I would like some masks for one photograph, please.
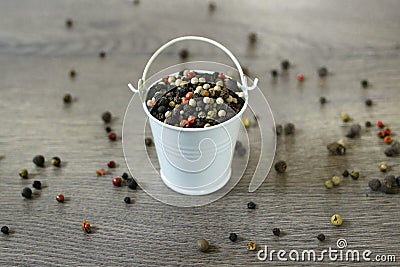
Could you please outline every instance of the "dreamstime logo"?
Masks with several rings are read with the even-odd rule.
[[[279,250],[270,249],[265,244],[264,249],[258,250],[257,256],[258,260],[263,261],[296,261],[305,262],[303,261],[321,262],[325,260],[335,262],[358,262],[362,261],[371,262],[396,262],[396,256],[393,254],[379,254],[373,255],[372,251],[368,249],[362,251],[354,249],[346,249],[348,245],[346,239],[339,238],[336,243],[336,248],[329,247],[321,251],[317,251],[313,249],[299,250],[293,249],[289,251],[283,249]]]

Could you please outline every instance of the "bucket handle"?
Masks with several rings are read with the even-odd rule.
[[[231,51],[221,44],[211,39],[205,37],[195,36],[182,36],[184,37],[179,37],[171,40],[163,45],[151,56],[144,69],[141,80],[139,78],[137,89],[130,83],[127,85],[132,92],[136,93],[141,91],[144,83],[146,81],[146,77],[149,69],[151,65],[155,59],[163,50],[172,45],[176,43],[181,41],[192,40],[205,42],[213,45],[219,48],[225,52],[230,58],[233,62],[238,70],[241,81],[241,87],[244,92],[248,90],[252,90],[256,87],[259,79],[255,78],[252,86],[247,86],[247,79],[243,72],[243,70],[238,61]]]

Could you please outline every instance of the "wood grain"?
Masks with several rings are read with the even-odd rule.
[[[246,251],[246,243],[251,240],[276,250],[336,248],[337,238],[346,238],[349,249],[371,250],[374,254],[394,254],[399,261],[399,195],[386,195],[368,192],[368,179],[385,177],[378,169],[378,162],[385,161],[392,167],[389,174],[400,175],[399,157],[387,158],[383,153],[386,146],[376,135],[376,128],[363,129],[360,137],[348,141],[347,155],[339,157],[329,155],[325,145],[343,138],[348,128],[340,119],[340,111],[346,111],[357,124],[380,119],[388,123],[396,138],[400,130],[399,116],[400,112],[400,22],[398,1],[216,1],[217,9],[210,15],[205,1],[143,1],[135,6],[129,1],[0,1],[0,225],[8,225],[13,233],[0,236],[0,266],[7,266],[212,266],[289,265],[320,266],[322,263],[298,262],[258,262],[256,253]],[[102,112],[109,110],[115,115],[112,126],[120,136],[125,110],[131,95],[125,84],[137,81],[151,53],[169,39],[187,34],[204,35],[225,44],[250,71],[250,76],[260,78],[259,86],[269,101],[277,123],[293,122],[296,126],[296,135],[278,137],[276,160],[284,159],[288,165],[287,173],[279,176],[273,169],[263,185],[254,193],[247,192],[259,151],[257,142],[252,142],[249,167],[238,185],[225,197],[209,205],[193,208],[178,208],[158,202],[141,190],[134,191],[125,187],[114,188],[111,183],[112,175],[119,175],[126,171],[121,142],[108,142],[101,117]],[[190,42],[171,48],[159,59],[152,72],[179,62],[177,54],[180,48],[190,49],[190,60],[213,60],[224,63],[230,62],[219,51],[205,45]],[[343,179],[341,185],[328,191],[322,183],[333,175],[340,175],[344,169],[360,169],[361,177],[357,180]],[[48,159],[58,155],[64,162],[60,169],[47,166],[43,169],[34,167],[31,159],[37,154],[43,154]],[[23,187],[32,185],[33,180],[40,180],[45,187],[30,200],[23,200],[20,193]],[[273,80],[269,73],[272,68],[280,68],[280,61],[287,58],[293,63],[289,73]],[[95,170],[104,166],[112,158],[120,166],[103,177],[96,177]],[[205,237],[212,246],[208,254],[196,250],[196,241]],[[81,219],[88,219],[94,228],[94,234],[86,235],[80,229]],[[344,225],[334,228],[329,221],[334,212],[343,215]],[[316,69],[325,65],[331,73],[325,80],[318,79]],[[247,34],[257,32],[258,41],[254,48],[247,45]],[[62,104],[62,95],[69,91],[75,99],[69,107]],[[31,175],[28,180],[20,179],[17,172],[21,168],[27,168]],[[54,200],[57,193],[63,193],[68,200],[61,205]],[[68,17],[75,21],[73,29],[67,30],[63,24]],[[272,235],[273,227],[280,227],[285,234],[278,238]],[[233,244],[228,238],[230,232],[236,232],[241,239]],[[307,78],[299,85],[294,76],[301,71]],[[360,81],[366,77],[372,85],[366,89],[360,88]],[[248,130],[250,140],[258,139],[255,127]],[[253,200],[257,205],[257,210],[247,210],[246,203]],[[76,79],[70,80],[68,73],[72,67],[78,72]],[[135,203],[127,206],[123,201],[124,196],[130,196]],[[315,237],[322,232],[328,237],[322,244]],[[349,263],[324,261],[326,265],[353,265]],[[329,102],[322,107],[318,101],[320,96],[325,96]],[[100,59],[97,54],[103,49],[107,51],[106,59]],[[375,104],[368,108],[363,102],[370,97]],[[377,266],[377,263],[362,262],[362,266]]]

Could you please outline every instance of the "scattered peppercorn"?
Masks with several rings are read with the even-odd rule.
[[[384,136],[387,136],[391,134],[391,132],[390,128],[386,127],[384,127],[382,131]]]
[[[320,97],[319,101],[321,105],[322,104],[325,104],[327,101],[328,100],[324,97]]]
[[[327,189],[329,189],[333,188],[333,184],[332,180],[327,180],[327,182],[326,180],[324,184]]]
[[[116,166],[116,165],[115,161],[112,160],[107,162],[107,166],[110,168],[115,168]]]
[[[65,197],[64,196],[63,194],[59,194],[56,196],[56,200],[61,203],[64,202]]]
[[[281,67],[283,70],[287,70],[290,66],[290,62],[287,60],[283,60],[281,63]]]
[[[385,142],[383,143],[390,144],[391,144],[392,140],[392,137],[390,136],[385,136],[383,141]]]
[[[216,8],[216,6],[215,2],[209,2],[208,5],[208,9],[210,12],[214,12]]]
[[[376,123],[379,128],[381,128],[385,127],[384,123],[380,120],[378,120],[377,123]]]
[[[71,78],[75,78],[77,73],[76,72],[74,69],[72,69],[69,71],[69,75]]]
[[[111,112],[107,111],[105,111],[102,115],[102,120],[106,123],[110,123],[112,119],[112,115]]]
[[[105,174],[106,172],[104,168],[100,168],[102,169],[96,170],[96,174],[99,176],[101,176]]]
[[[247,208],[250,209],[255,209],[256,208],[256,204],[253,202],[248,202],[247,204]]]
[[[396,182],[399,187],[400,187],[400,176],[396,177]]]
[[[384,183],[385,187],[390,189],[391,188],[395,187],[396,185],[396,179],[394,175],[389,175],[384,178]]]
[[[333,176],[332,179],[333,186],[334,185],[336,186],[340,184],[340,177],[338,176]]]
[[[147,137],[146,139],[145,137],[145,145],[147,146],[151,146],[153,142],[152,139],[152,138]]]
[[[372,191],[378,191],[381,186],[381,181],[380,183],[379,179],[373,179],[369,181],[368,184]]]
[[[101,58],[105,58],[106,56],[106,52],[104,51],[100,51],[99,54],[100,59]]]
[[[237,234],[235,233],[230,233],[229,238],[232,242],[236,242],[238,238]]]
[[[272,231],[275,236],[280,236],[281,232],[279,228],[273,228],[273,230]]]
[[[32,185],[33,188],[40,190],[41,188],[41,182],[37,180],[35,180]]]
[[[365,103],[367,106],[372,106],[373,103],[371,99],[367,99],[366,98]]]
[[[379,162],[379,168],[381,172],[386,172],[388,170],[388,166],[385,162],[381,162],[380,164]]]
[[[325,77],[328,73],[328,71],[326,67],[321,67],[318,69],[318,73],[319,77]]]
[[[361,130],[361,126],[358,124],[354,124],[350,126],[349,131],[346,135],[346,137],[350,138],[354,138],[354,137],[358,136]]]
[[[342,111],[340,115],[343,121],[343,122],[347,122],[350,121],[350,117],[347,113],[343,112]]]
[[[342,174],[343,177],[347,177],[351,174],[347,171],[349,170],[345,170]]]
[[[331,223],[336,226],[340,226],[342,223],[342,218],[339,214],[335,214],[333,215],[332,215],[331,219]]]
[[[281,161],[276,162],[274,166],[275,170],[279,173],[284,173],[286,171],[287,167],[287,165],[285,161],[281,160]]]
[[[332,154],[337,155],[344,155],[346,151],[346,148],[342,145],[336,142],[332,143],[331,143],[327,145],[327,148]]]
[[[317,239],[322,242],[323,241],[325,240],[325,236],[322,232],[321,234],[317,235]]]
[[[71,94],[67,93],[65,94],[64,94],[63,98],[63,102],[66,103],[70,103],[72,101],[72,97]]]
[[[106,132],[109,133],[112,131],[112,128],[108,126],[106,127],[105,128]]]
[[[183,60],[187,59],[189,56],[189,51],[186,49],[182,49],[181,51],[180,49],[179,56],[181,60]]]
[[[124,202],[127,204],[130,204],[131,202],[131,198],[127,196],[127,197],[124,198]]]
[[[398,141],[394,141],[390,144],[392,145],[384,151],[385,155],[389,157],[393,156],[398,155],[400,154],[400,143]]]
[[[248,40],[250,44],[255,44],[257,41],[257,34],[253,32],[248,35]]]
[[[199,239],[198,241],[197,239],[197,246],[198,250],[200,250],[202,252],[206,252],[209,248],[209,242],[207,240],[203,239]]]
[[[136,180],[132,178],[128,178],[126,181],[127,185],[129,188],[134,190],[137,189],[138,184],[137,184]]]
[[[133,3],[135,5],[136,5],[140,4],[140,0],[133,0],[132,4]]]
[[[272,77],[275,78],[278,76],[278,71],[276,69],[272,69],[274,70],[270,70],[272,71],[270,72]]]
[[[66,27],[68,28],[72,28],[73,26],[73,20],[69,18],[69,20],[68,18],[65,22]]]
[[[361,85],[363,88],[367,88],[369,85],[369,84],[368,80],[364,79],[365,80],[361,80]]]
[[[32,196],[32,190],[30,188],[26,187],[22,190],[22,191],[21,193],[24,198],[31,198]]]
[[[88,234],[90,234],[92,232],[90,223],[86,220],[83,220],[82,223],[82,230]]]
[[[371,128],[372,124],[370,121],[366,121],[365,123],[365,127],[369,128],[370,126]]]
[[[107,134],[109,135],[108,136],[109,140],[114,141],[118,138],[117,137],[116,133],[112,132],[111,132]]]
[[[295,125],[292,123],[286,123],[284,126],[284,131],[285,135],[289,135],[294,134],[295,130]]]
[[[276,124],[275,128],[276,132],[277,135],[281,135],[283,131],[283,126],[280,124]]]
[[[33,158],[33,162],[36,166],[40,167],[44,167],[45,159],[42,155],[37,155]]]
[[[7,226],[3,226],[2,225],[1,230],[2,233],[7,235],[8,233],[9,235],[9,227]]]
[[[251,122],[248,118],[244,118],[243,117],[242,122],[245,128],[249,128],[251,126]]]
[[[27,169],[23,169],[19,170],[19,176],[22,178],[27,179],[28,177],[28,173]]]
[[[243,147],[240,147],[236,150],[239,156],[242,157],[246,154],[246,148],[242,146]]]
[[[119,187],[121,186],[122,182],[122,178],[117,176],[118,177],[114,177],[112,180],[113,185]]]
[[[351,178],[354,178],[352,179],[357,180],[359,177],[359,172],[357,171],[351,171],[350,174]]]
[[[61,159],[58,157],[56,156],[51,159],[51,163],[53,166],[60,167],[61,165]]]
[[[127,180],[129,177],[129,175],[125,172],[124,172],[121,177],[123,180]]]
[[[298,74],[297,73],[296,78],[299,82],[303,82],[305,78],[303,74]]]
[[[249,242],[248,242],[246,246],[247,250],[252,251],[256,250],[257,246],[256,242],[252,241],[251,241]]]

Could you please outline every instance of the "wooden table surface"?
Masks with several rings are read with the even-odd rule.
[[[373,178],[383,178],[386,174],[400,175],[399,157],[387,158],[383,152],[387,146],[376,135],[376,127],[364,128],[365,121],[376,122],[379,118],[389,125],[396,139],[400,131],[400,1],[216,1],[216,10],[210,15],[206,1],[142,1],[136,6],[130,1],[85,0],[67,1],[40,0],[36,1],[0,1],[0,226],[9,225],[10,235],[0,235],[0,266],[99,266],[194,266],[309,265],[322,266],[321,262],[279,262],[275,256],[273,262],[257,260],[257,251],[246,251],[246,243],[252,239],[261,250],[266,244],[270,250],[336,249],[339,237],[347,241],[347,249],[371,250],[373,255],[395,255],[399,262],[400,222],[399,196],[369,192],[368,181]],[[115,117],[111,125],[120,137],[125,110],[132,95],[125,84],[138,80],[146,62],[157,48],[172,38],[185,35],[198,35],[212,38],[226,45],[250,71],[250,77],[260,78],[259,87],[267,98],[277,123],[293,122],[296,126],[295,136],[278,136],[275,161],[282,159],[288,163],[287,173],[279,175],[272,169],[263,185],[254,193],[248,193],[248,186],[257,161],[257,143],[252,143],[249,165],[244,177],[230,193],[216,202],[197,208],[179,208],[159,202],[141,190],[112,187],[112,175],[119,175],[128,170],[124,160],[121,140],[109,142],[100,115],[109,109]],[[159,59],[152,72],[179,62],[178,52],[183,47],[190,51],[190,60],[212,60],[229,64],[228,59],[219,51],[206,45],[189,42],[169,49]],[[350,123],[361,123],[361,136],[347,141],[346,156],[331,156],[325,144],[344,138]],[[360,170],[360,179],[344,178],[339,186],[327,191],[323,181],[346,170]],[[48,161],[58,155],[63,161],[63,167],[36,168],[32,162],[32,157],[42,153]],[[33,180],[40,180],[44,187],[29,200],[21,198],[22,187],[31,187]],[[280,69],[282,59],[289,59],[292,66],[286,75],[281,75],[274,81],[270,75],[270,69]],[[110,160],[115,160],[119,166],[104,177],[97,177],[94,172]],[[199,237],[209,240],[211,247],[208,253],[196,251],[196,241]],[[82,219],[90,220],[95,232],[87,236],[81,229]],[[343,225],[337,228],[329,223],[333,213],[341,214],[344,219]],[[316,70],[321,66],[326,66],[331,74],[324,80],[319,79]],[[249,47],[247,37],[250,32],[257,32],[258,40],[254,47]],[[391,168],[387,174],[381,173],[377,165],[385,160]],[[63,104],[62,97],[68,91],[75,99],[69,106]],[[342,111],[347,112],[354,121],[346,124],[339,119]],[[17,175],[20,168],[28,168],[30,179],[22,179]],[[351,266],[354,262],[334,262],[325,257],[324,264]],[[54,196],[62,192],[68,200],[63,204],[57,203]],[[371,87],[362,90],[359,81],[365,78],[370,81]],[[285,235],[276,238],[272,233],[273,227],[279,227]],[[238,233],[239,240],[233,244],[228,238],[230,232]],[[69,30],[64,26],[67,18],[73,19],[75,25]],[[299,85],[296,79],[296,73],[304,73],[305,81]],[[257,131],[250,127],[248,133],[250,140],[256,139]],[[72,81],[68,75],[71,68],[77,70],[77,77]],[[257,203],[257,209],[249,210],[245,205],[250,201]],[[135,203],[127,206],[122,199],[129,195]],[[384,263],[364,262],[359,266],[380,266]],[[315,236],[323,232],[327,238],[320,243]],[[108,51],[105,60],[97,56],[101,50]],[[321,95],[329,100],[323,107],[319,103]],[[368,108],[364,102],[369,97],[374,105]]]

